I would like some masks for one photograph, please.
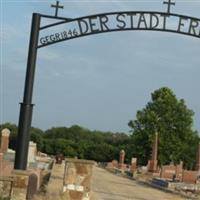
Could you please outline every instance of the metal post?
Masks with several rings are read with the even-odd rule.
[[[33,13],[32,18],[31,34],[30,35],[29,50],[27,63],[27,67],[25,83],[24,94],[23,102],[20,107],[20,112],[18,128],[17,145],[16,150],[15,163],[14,168],[17,169],[22,170],[26,170],[27,164],[28,149],[29,145],[30,136],[30,132],[32,117],[33,104],[32,103],[32,97],[34,81],[35,68],[37,55],[37,49],[39,33],[40,23],[40,14],[36,13]]]

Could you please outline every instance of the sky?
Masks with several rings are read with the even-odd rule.
[[[32,126],[38,127],[44,130],[56,126],[69,126],[76,124],[94,130],[121,132],[129,132],[128,121],[135,119],[137,111],[143,109],[151,97],[151,93],[155,90],[165,86],[170,87],[179,99],[185,99],[186,105],[195,112],[193,129],[200,131],[200,94],[199,90],[200,80],[200,39],[177,34],[162,32],[127,31],[120,32],[99,34],[63,42],[39,49],[38,53],[34,86],[33,101],[34,105]],[[18,124],[19,110],[19,102],[22,102],[31,22],[32,12],[54,15],[54,10],[49,6],[56,1],[33,1],[1,0],[1,39],[0,103],[0,123],[9,122]],[[166,11],[166,7],[162,0],[118,1],[97,0],[67,1],[62,0],[60,4],[64,5],[64,9],[59,11],[59,16],[72,18],[94,14],[115,11],[135,11],[139,10],[156,11]],[[172,12],[200,18],[200,0],[176,0],[176,6],[172,8]]]

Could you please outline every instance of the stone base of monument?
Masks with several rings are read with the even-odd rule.
[[[157,167],[158,161],[156,160],[149,160],[148,163],[148,172],[156,172],[157,171]]]
[[[27,198],[27,191],[28,187],[29,173],[27,171],[19,170],[13,170],[12,175],[13,179],[12,192],[11,200],[26,200]]]
[[[157,178],[153,178],[151,182],[153,185],[161,187],[165,187],[168,188],[169,186],[169,181],[165,180],[166,179]]]
[[[90,200],[91,198],[91,185],[92,171],[94,163],[93,161],[84,160],[74,159],[66,159],[65,162],[64,182],[63,189],[64,195],[67,200]]]

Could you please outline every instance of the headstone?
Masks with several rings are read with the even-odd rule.
[[[173,180],[174,174],[176,177],[176,166],[174,165],[164,165],[166,166],[162,166],[161,171],[161,178]]]
[[[38,178],[36,174],[31,174],[29,177],[28,183],[27,194],[27,198],[26,196],[27,200],[29,200],[33,199],[33,198],[37,191],[37,188]]]
[[[148,171],[151,172],[155,172],[157,171],[158,157],[157,159],[158,153],[158,134],[156,131],[155,136],[152,149],[152,159],[148,161]]]
[[[197,182],[198,176],[198,172],[196,171],[192,171],[184,170],[183,173],[182,181],[186,183],[191,183],[195,184]]]
[[[120,169],[124,169],[124,165],[125,155],[125,151],[123,150],[120,151],[119,160],[119,167]]]
[[[0,152],[2,153],[6,153],[8,149],[9,145],[9,142],[10,130],[6,128],[2,130],[1,141],[1,145]]]
[[[90,200],[91,198],[91,184],[92,170],[94,163],[93,161],[84,160],[74,159],[66,159],[65,165],[64,182],[63,190],[64,194],[67,200]]]
[[[33,163],[36,161],[37,149],[37,144],[31,141],[29,142],[28,157],[28,164]]]
[[[160,177],[166,179],[175,180],[182,181],[183,171],[183,162],[181,161],[179,165],[172,165],[174,164],[166,165],[161,167],[161,172]]]
[[[133,172],[134,173],[137,169],[137,158],[132,158],[131,161],[131,172]]]

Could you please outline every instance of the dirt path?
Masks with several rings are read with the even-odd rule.
[[[184,198],[167,193],[136,183],[135,181],[112,174],[100,168],[94,167],[93,173],[92,184],[92,200],[189,200]],[[45,196],[41,195],[36,195],[34,200],[62,200],[66,199],[62,197],[63,180],[64,172],[64,164],[60,165],[54,165],[51,176],[50,181],[47,188],[47,192]]]
[[[142,185],[139,184],[132,180],[127,179],[110,173],[102,169],[94,167],[94,171],[93,176],[92,185],[94,200],[186,200],[186,199],[172,194],[166,193],[156,189]]]

